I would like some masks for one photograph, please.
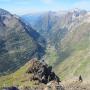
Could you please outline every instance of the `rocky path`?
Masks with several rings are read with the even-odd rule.
[[[71,82],[69,81],[64,82],[66,81],[62,82],[63,85],[65,90],[90,90],[90,83],[88,82],[86,82],[74,81]]]

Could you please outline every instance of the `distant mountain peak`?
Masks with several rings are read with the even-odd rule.
[[[7,11],[5,10],[0,8],[0,15],[5,15],[7,14],[12,15]]]

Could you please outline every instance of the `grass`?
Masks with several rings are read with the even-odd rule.
[[[0,79],[0,88],[4,87],[4,86],[8,87],[6,86],[14,86],[12,85],[17,86],[30,86],[34,87],[35,86],[35,82],[37,81],[31,81],[29,80],[32,75],[33,74],[26,74],[26,72],[29,66],[28,62],[27,64],[22,67],[14,73],[10,74],[11,75],[1,76]]]
[[[68,57],[63,59],[61,63],[60,61],[62,60],[60,60],[61,56],[58,61],[56,59],[57,65],[55,67],[55,69],[54,69],[59,76],[60,76],[62,80],[65,79],[75,77],[79,77],[77,76],[82,75],[84,79],[90,79],[90,68],[89,70],[90,66],[90,31],[89,27],[90,23],[89,24],[85,23],[87,24],[83,23],[85,24],[79,24],[81,25],[75,28],[73,28],[72,32],[68,33],[70,34],[66,36],[61,43],[61,47],[60,45],[62,51],[64,51],[66,53],[72,53],[68,55]],[[62,57],[65,56],[64,54]]]
[[[54,66],[55,63],[58,58],[57,52],[53,46],[48,46],[46,50],[46,54],[45,57],[46,55],[45,60],[50,66]]]
[[[89,49],[85,49],[87,50],[77,51],[75,52],[69,57],[57,66],[55,68],[56,73],[60,76],[62,80],[65,79],[75,77],[79,77],[79,75],[82,75],[84,79],[86,79],[90,78],[89,76],[90,74],[90,69],[89,71],[90,66],[90,62],[89,59],[90,61],[90,56]]]

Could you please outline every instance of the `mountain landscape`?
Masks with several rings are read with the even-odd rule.
[[[88,11],[76,9],[75,10],[64,12],[66,11],[60,12],[48,12],[41,14],[37,15],[26,15],[22,16],[23,19],[29,23],[27,24],[32,24],[30,25],[38,31],[42,36],[46,38],[47,44],[47,48],[46,52],[47,52],[45,57],[48,63],[50,63],[54,68],[58,74],[62,76],[62,78],[67,78],[75,76],[79,76],[81,73],[85,79],[88,79],[90,74],[89,65],[90,67],[90,60],[89,62],[90,56],[90,31],[89,27],[90,23],[90,13]]]
[[[0,9],[0,74],[10,73],[10,72],[14,71],[19,68],[23,65],[31,58],[37,56],[35,57],[41,58],[45,52],[44,51],[45,46],[45,42],[43,38],[42,39],[39,33],[38,33],[29,26],[24,23],[20,20],[18,16],[15,16],[6,11],[2,9]]]
[[[48,84],[48,78],[52,78],[50,86],[52,88],[53,84],[52,79],[58,82],[59,77],[62,82],[59,84],[62,86],[57,86],[58,83],[54,83],[54,86],[55,85],[61,89],[58,90],[90,90],[89,84],[90,84],[90,55],[90,13],[89,11],[76,9],[68,11],[62,11],[54,12],[50,11],[42,13],[28,14],[27,14],[20,16],[14,15],[5,10],[1,9],[0,10],[0,88],[5,87],[16,86],[20,88],[20,90],[57,90],[59,89],[47,89],[45,84]],[[75,81],[76,79],[77,81],[80,75],[82,76],[84,82]],[[27,72],[28,69],[31,70],[31,67],[33,71],[31,71],[30,70],[28,74]],[[45,82],[47,79],[47,83],[42,83],[44,79]],[[33,87],[37,89],[30,89],[30,87]],[[33,58],[38,59],[34,62]],[[15,90],[13,89],[3,89],[6,90]],[[36,76],[37,76],[38,80],[36,80],[37,78],[33,76]],[[39,75],[36,74],[40,71]],[[35,68],[34,66],[35,63]],[[38,70],[36,69],[39,68]],[[48,73],[48,77],[47,76]]]

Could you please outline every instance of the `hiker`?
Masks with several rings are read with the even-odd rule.
[[[79,81],[83,82],[81,81],[83,81],[81,74],[79,77]]]

